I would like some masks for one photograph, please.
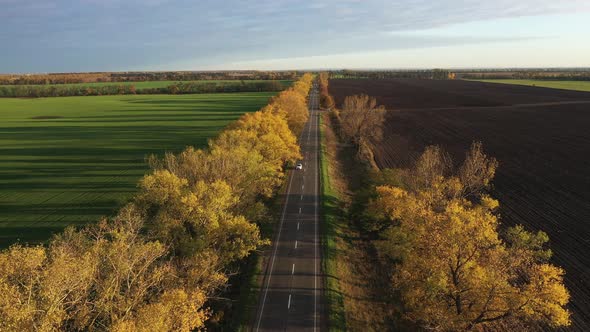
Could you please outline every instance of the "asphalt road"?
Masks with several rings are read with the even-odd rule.
[[[322,287],[324,283],[321,274],[319,224],[319,139],[319,96],[317,83],[314,84],[309,96],[310,117],[300,137],[300,144],[303,157],[303,169],[290,172],[282,214],[268,258],[256,315],[252,331],[317,331],[324,330],[325,323]]]

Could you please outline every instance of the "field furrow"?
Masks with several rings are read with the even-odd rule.
[[[136,190],[137,181],[147,169],[144,159],[149,154],[162,154],[166,151],[179,151],[188,145],[202,147],[226,125],[244,113],[255,111],[265,105],[273,93],[230,93],[195,95],[104,96],[96,97],[73,97],[30,99],[0,99],[0,246],[6,246],[18,240],[25,242],[37,242],[46,240],[50,234],[70,225],[78,225],[96,221],[102,216],[109,215],[128,200]]]
[[[486,152],[499,160],[500,164],[494,183],[493,195],[500,200],[502,222],[507,225],[522,224],[531,231],[541,230],[548,233],[555,263],[566,269],[566,284],[572,295],[569,307],[572,311],[573,325],[567,330],[590,331],[590,224],[590,112],[590,93],[523,86],[460,81],[412,80],[387,80],[330,80],[330,89],[339,106],[347,95],[365,93],[377,98],[378,103],[384,104],[389,109],[383,141],[376,144],[376,161],[381,168],[408,167],[427,145],[436,144],[445,148],[457,163],[462,162],[466,150],[473,141],[482,141]]]

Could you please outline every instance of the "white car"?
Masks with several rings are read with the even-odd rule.
[[[296,169],[298,170],[302,170],[303,166],[301,163],[299,163],[296,165]]]

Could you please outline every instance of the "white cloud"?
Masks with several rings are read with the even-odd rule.
[[[305,57],[389,49],[415,48],[497,41],[503,39],[512,39],[512,31],[496,33],[494,27],[487,27],[487,32],[466,30],[463,34],[446,35],[440,30],[473,22],[493,22],[502,18],[534,17],[540,15],[590,11],[590,0],[495,0],[491,1],[461,0],[269,0],[244,1],[240,0],[46,0],[0,0],[0,41],[8,51],[4,52],[0,70],[26,70],[37,63],[55,63],[55,70],[67,70],[69,65],[60,54],[84,54],[79,59],[79,67],[86,63],[103,63],[112,57],[117,57],[119,66],[157,66],[163,63],[195,63],[202,66],[223,63],[292,57]],[[548,35],[527,33],[515,36],[529,38]],[[31,60],[25,64],[21,54],[25,52]],[[419,36],[411,35],[417,30],[428,31]]]

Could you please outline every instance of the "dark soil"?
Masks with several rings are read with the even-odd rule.
[[[500,164],[494,183],[493,195],[500,200],[502,222],[508,225],[523,224],[530,230],[542,230],[550,236],[550,244],[554,254],[554,262],[566,269],[566,284],[572,295],[570,306],[573,323],[570,331],[590,331],[590,93],[533,87],[462,81],[412,80],[330,80],[330,89],[339,106],[347,95],[363,93],[376,97],[378,102],[389,109],[383,143],[375,150],[378,167],[407,167],[427,145],[436,144],[443,146],[453,157],[456,162],[461,162],[472,141],[482,141],[487,154],[498,159]]]

